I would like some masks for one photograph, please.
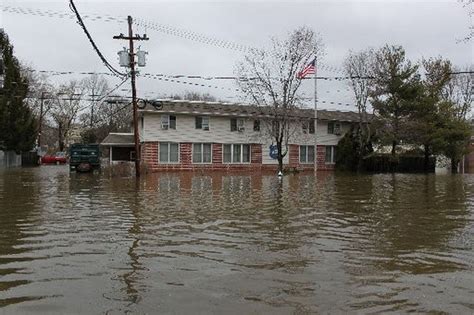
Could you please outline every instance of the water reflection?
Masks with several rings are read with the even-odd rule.
[[[62,313],[122,313],[127,312],[150,313],[201,313],[237,311],[241,313],[307,312],[471,312],[474,308],[470,301],[474,288],[471,273],[474,254],[470,243],[458,240],[473,232],[474,180],[461,176],[383,175],[357,176],[331,173],[290,175],[280,179],[273,174],[183,173],[161,173],[145,176],[138,182],[131,178],[110,178],[103,175],[68,174],[66,167],[43,167],[38,169],[10,170],[0,174],[0,305],[7,311],[23,312],[33,310]]]

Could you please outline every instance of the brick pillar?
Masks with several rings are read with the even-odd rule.
[[[147,142],[142,144],[141,145],[141,158],[143,163],[148,169],[153,170],[157,168],[158,166],[158,142]]]
[[[253,164],[257,164],[261,165],[262,163],[262,145],[260,144],[251,144],[251,163]]]
[[[213,166],[216,164],[221,165],[223,160],[222,154],[223,146],[222,144],[217,143],[213,143],[212,146],[212,160]]]
[[[192,164],[192,143],[180,143],[180,161],[182,169],[191,169],[193,165]]]
[[[295,168],[299,167],[299,145],[291,144],[289,146],[289,167],[291,168]]]
[[[326,148],[327,147],[318,145],[317,148],[317,168],[318,170],[322,170],[326,169],[325,156],[326,152]]]

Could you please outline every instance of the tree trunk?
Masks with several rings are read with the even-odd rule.
[[[59,151],[63,152],[64,146],[63,131],[62,124],[58,124],[58,141]]]
[[[459,161],[456,159],[452,158],[451,161],[451,173],[453,174],[457,174],[458,172],[458,167]]]
[[[278,159],[278,170],[282,172],[283,172],[283,157],[279,156]]]
[[[429,146],[425,144],[424,147],[424,172],[428,172],[429,170],[429,156],[430,158]]]
[[[392,149],[391,153],[393,157],[394,156],[396,151],[397,140],[396,142],[395,139],[392,143]]]
[[[283,172],[283,158],[284,158],[282,154],[282,144],[281,142],[277,142],[277,147],[278,153],[277,157],[278,161],[278,170],[282,172]]]

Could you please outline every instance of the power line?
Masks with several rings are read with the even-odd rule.
[[[105,58],[102,54],[93,40],[84,23],[77,9],[74,4],[73,0],[70,0],[70,6],[71,10],[75,13],[79,24],[85,33],[94,49],[98,55],[99,57],[105,65],[110,71],[118,76],[122,77],[127,75],[115,69]]]
[[[134,24],[138,26],[142,26],[159,32],[178,37],[204,44],[235,51],[246,52],[256,48],[226,40],[219,39],[192,31],[178,28],[173,26],[138,18],[139,19],[135,19]],[[5,6],[1,9],[6,12],[23,14],[27,14],[46,17],[71,18],[71,16],[58,11],[47,11],[18,8],[18,7]],[[120,18],[114,17],[108,15],[103,17],[99,15],[90,14],[83,17],[95,21],[107,21],[105,22],[114,21],[121,22]],[[336,73],[344,73],[341,69],[337,67],[328,65],[320,64],[317,68]]]
[[[76,15],[67,13],[61,11],[45,10],[17,7],[9,6],[5,6],[0,4],[3,12],[18,14],[38,16],[41,17],[55,18],[72,19],[70,20],[76,19]],[[83,19],[94,21],[124,23],[123,17],[115,17],[110,15],[104,14],[87,14],[82,16]]]
[[[133,103],[131,102],[129,102],[122,107],[118,109],[112,113],[108,114],[107,117],[101,118],[94,120],[94,124],[97,124],[99,122],[104,122],[106,118],[110,119],[112,117],[116,115],[120,112],[127,108],[128,107]]]

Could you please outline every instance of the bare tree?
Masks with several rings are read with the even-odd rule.
[[[109,87],[108,82],[104,77],[97,74],[93,74],[82,81],[82,83],[84,86],[84,92],[86,95],[89,103],[90,113],[82,115],[83,118],[87,117],[89,122],[85,121],[85,126],[89,126],[89,128],[93,128],[94,118],[94,112],[99,103],[104,99],[106,95],[109,91]]]
[[[28,92],[29,97],[27,102],[33,114],[38,118],[42,113],[45,117],[52,107],[51,96],[55,93],[54,88],[46,74],[41,74],[33,71],[31,67],[27,65],[22,65],[22,71],[27,79],[29,83]],[[41,108],[41,103],[43,103],[43,108]]]
[[[132,116],[132,109],[131,102],[127,101],[123,101],[104,99],[104,100],[96,104],[96,108],[93,121],[93,128],[82,135],[83,141],[89,143],[102,141],[110,132],[129,132],[131,128]],[[88,116],[86,115],[86,121],[88,121]]]
[[[444,95],[446,99],[454,103],[456,112],[456,115],[459,120],[466,120],[472,109],[472,104],[474,100],[474,66],[470,65],[462,69],[456,68],[453,69],[454,74],[451,77],[451,79],[444,90]]]
[[[349,84],[353,92],[354,99],[357,107],[359,117],[358,126],[358,130],[356,130],[356,137],[358,144],[358,152],[356,152],[358,163],[358,169],[361,169],[364,156],[371,151],[371,141],[372,135],[369,123],[368,102],[370,95],[370,87],[372,86],[374,73],[373,72],[375,60],[375,51],[372,49],[367,49],[357,52],[350,51],[344,62],[344,70],[347,76],[350,77]]]
[[[302,98],[298,91],[302,81],[297,75],[315,55],[321,58],[324,46],[320,35],[305,27],[300,27],[294,31],[285,39],[272,38],[272,44],[270,49],[252,49],[244,60],[237,65],[236,71],[239,78],[237,82],[244,95],[257,106],[265,106],[270,118],[264,122],[270,139],[276,143],[277,149],[277,157],[280,171],[283,171],[283,160],[288,152],[289,139],[294,125],[296,110],[302,106]]]
[[[85,87],[80,81],[72,80],[65,84],[60,86],[59,87],[54,102],[54,104],[51,110],[51,118],[56,126],[58,137],[58,143],[59,151],[63,151],[65,148],[65,139],[70,130],[72,125],[76,120],[81,109],[82,105],[81,101],[84,94]]]
[[[468,16],[471,20],[471,24],[468,28],[468,34],[462,39],[458,40],[458,42],[466,42],[466,43],[470,41],[474,38],[474,25],[472,25],[472,16],[474,16],[474,0],[458,0],[467,11]]]

